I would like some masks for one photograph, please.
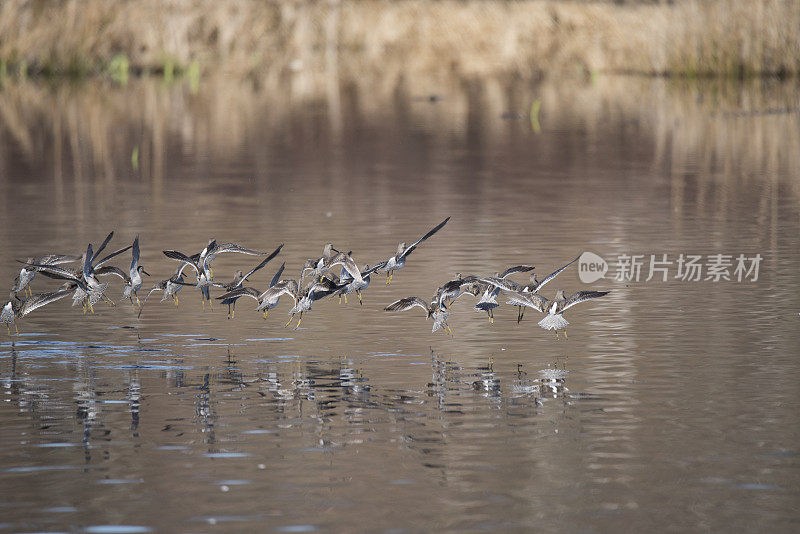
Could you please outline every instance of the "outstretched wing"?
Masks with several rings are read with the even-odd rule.
[[[562,267],[550,274],[543,278],[541,282],[536,286],[535,291],[539,291],[544,285],[553,279],[559,274],[573,263],[578,260],[580,256],[579,256],[574,259]]]
[[[395,301],[384,308],[385,311],[395,312],[396,311],[404,311],[412,308],[418,306],[425,310],[427,312],[429,307],[426,301],[418,297],[412,296]]]
[[[451,219],[448,216],[446,219],[431,230],[415,242],[406,248],[401,255],[401,257],[405,257],[409,255],[415,248],[417,246],[440,230]]]
[[[284,244],[281,244],[266,258],[259,264],[243,276],[240,284],[251,275],[255,272],[262,268],[272,259],[279,254]]]
[[[535,293],[511,291],[506,291],[506,295],[508,299],[507,303],[512,305],[521,306],[525,306],[533,308],[540,312],[544,313],[547,308],[548,299]]]
[[[518,265],[516,266],[510,267],[501,273],[499,274],[499,278],[503,278],[503,279],[512,274],[522,272],[528,272],[535,269],[535,267],[531,265]]]
[[[172,250],[163,250],[162,253],[167,257],[174,260],[182,262],[183,264],[180,270],[182,275],[182,271],[187,265],[192,267],[199,276],[198,268],[196,264],[196,260],[178,251]]]
[[[359,269],[348,253],[340,253],[333,257],[331,261],[328,265],[328,268],[332,268],[336,265],[342,265],[345,270],[349,273],[351,277],[361,279],[361,274]]]
[[[267,253],[246,248],[234,243],[223,243],[221,244],[216,244],[209,249],[205,257],[203,268],[204,268],[214,260],[217,255],[224,253],[238,253],[250,255],[266,255]]]
[[[115,266],[104,266],[94,270],[94,274],[99,276],[104,275],[112,274],[120,277],[126,283],[130,281],[130,277],[121,269]]]
[[[251,287],[238,287],[234,289],[225,293],[220,296],[216,297],[217,300],[234,299],[244,296],[248,296],[253,298],[258,301],[260,293],[259,291]]]
[[[74,262],[80,260],[80,256],[59,254],[51,254],[39,258],[38,263],[49,265],[55,265]]]
[[[297,286],[297,282],[291,280],[287,280],[278,283],[267,289],[261,296],[262,299],[270,301],[274,300],[285,294],[289,295],[296,302],[298,298],[296,294]]]
[[[469,275],[461,278],[449,281],[440,288],[441,292],[451,292],[459,289],[465,285],[472,284],[478,282],[485,283],[491,285],[496,285],[487,280],[489,278],[480,278],[474,275]]]
[[[106,247],[113,237],[114,233],[112,230],[107,236],[101,244],[94,253],[94,255],[90,256],[86,255],[88,260],[90,257],[90,262],[93,266],[95,261],[99,255]]]
[[[99,267],[106,263],[113,258],[122,253],[132,248],[133,245],[128,245],[128,246],[118,250],[106,256],[100,260],[93,264],[93,268]]]
[[[285,262],[284,262],[275,274],[269,284],[269,288],[271,288],[277,284],[284,270],[285,266]]]
[[[573,306],[579,303],[592,299],[601,297],[611,292],[609,291],[578,291],[566,300],[562,312]]]
[[[387,261],[383,261],[361,272],[361,274],[362,278],[374,272],[376,272],[383,268],[386,265]]]
[[[71,280],[81,280],[81,274],[77,271],[73,269],[57,265],[53,265],[40,263],[29,263],[19,260],[16,261],[23,264],[27,267],[33,267],[44,275],[53,278]]]
[[[93,250],[91,242],[87,248],[86,254],[84,260],[82,267],[83,277],[87,282],[89,280],[92,274],[92,265],[91,258],[93,258]]]
[[[461,288],[465,285],[469,285],[477,282],[484,283],[488,282],[473,275],[469,275],[458,279],[449,281],[437,289],[432,301],[437,303],[439,308],[443,307],[445,298],[450,298],[450,294],[455,292],[459,297],[461,294]]]
[[[69,295],[72,293],[72,289],[64,289],[53,292],[37,294],[34,295],[25,300],[19,312],[19,316],[22,317],[38,308],[50,303],[56,301]]]
[[[517,284],[511,280],[507,280],[503,278],[499,277],[481,277],[477,279],[477,283],[480,284],[491,287],[498,288],[508,291],[517,291]]]
[[[130,275],[132,279],[134,277],[138,269],[138,265],[140,256],[139,241],[139,235],[137,235],[134,240],[132,247],[132,259],[130,267]]]

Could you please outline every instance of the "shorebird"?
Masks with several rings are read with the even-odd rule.
[[[134,307],[133,298],[136,297],[136,305],[142,307],[137,293],[142,285],[142,274],[149,276],[150,275],[139,262],[140,257],[139,236],[137,235],[131,247],[132,251],[132,259],[128,273],[115,266],[105,266],[94,269],[94,274],[98,276],[108,274],[113,274],[120,277],[124,281],[123,298],[128,298]]]
[[[84,299],[84,302],[88,303],[88,309],[93,312],[92,306],[102,298],[114,306],[114,301],[105,296],[105,291],[108,287],[108,283],[100,283],[97,277],[97,270],[101,268],[106,263],[118,255],[130,249],[135,245],[138,247],[138,235],[133,244],[118,250],[110,254],[99,260],[96,259],[110,241],[113,236],[114,232],[111,232],[93,254],[92,249],[92,243],[88,245],[82,268],[83,279],[89,289],[88,294]],[[79,287],[73,296],[73,305],[80,294],[81,288]],[[135,259],[136,264],[138,265],[138,253]]]
[[[281,244],[266,258],[244,275],[241,270],[237,270],[235,274],[232,282],[225,284],[212,283],[214,286],[223,288],[227,292],[240,288],[248,277],[265,266],[269,261],[279,254],[284,244]],[[236,298],[232,299],[234,300],[222,299],[222,304],[228,305],[228,319],[233,319],[235,314],[235,308]]]
[[[372,273],[382,268],[385,262],[382,262],[372,267],[367,264],[364,265],[364,270],[360,272],[361,280],[356,280],[344,266],[343,266],[339,276],[338,288],[334,291],[333,296],[339,296],[340,300],[343,296],[346,305],[347,301],[347,294],[355,291],[358,296],[360,304],[363,305],[362,291],[366,289],[370,283]]]
[[[12,290],[17,293],[27,290],[27,295],[32,295],[32,291],[29,285],[34,278],[37,271],[41,271],[41,267],[26,267],[21,268],[20,272],[15,278]],[[57,254],[50,254],[38,258],[28,257],[24,263],[31,265],[37,264],[42,265],[56,265],[78,261],[82,258],[80,256]]]
[[[97,269],[118,255],[130,249],[132,245],[127,246],[112,253],[99,260],[97,258],[113,237],[114,233],[112,230],[94,253],[91,244],[88,245],[87,250],[81,257],[81,271],[60,265],[25,264],[40,268],[39,272],[46,276],[57,279],[61,279],[75,282],[77,286],[73,295],[73,306],[79,303],[83,304],[84,312],[93,311],[93,305],[103,298],[113,305],[114,303],[104,295],[108,283],[100,283],[95,274]]]
[[[567,299],[563,290],[558,290],[554,300],[550,300],[536,293],[507,291],[506,293],[509,298],[508,303],[514,305],[531,307],[547,315],[537,324],[545,330],[555,330],[558,338],[558,331],[566,328],[569,323],[563,316],[563,312],[576,304],[607,295],[610,291],[578,291]],[[565,339],[567,337],[564,330]]]
[[[453,302],[459,297],[467,293],[475,294],[474,284],[479,281],[479,277],[472,275],[462,276],[462,273],[456,273],[456,278],[447,282],[438,288],[432,300],[432,305],[434,301],[440,308],[451,308]]]
[[[296,306],[298,296],[299,288],[296,280],[290,279],[277,282],[260,296],[260,303],[255,311],[262,311],[265,320],[268,316],[269,310],[277,306],[281,296],[285,294],[291,296]]]
[[[278,305],[280,297],[286,294],[295,300],[295,305],[297,300],[298,286],[297,281],[292,279],[286,280],[279,280],[285,268],[284,262],[273,277],[268,288],[263,292],[259,292],[256,288],[246,286],[242,286],[225,293],[217,298],[225,303],[228,301],[233,302],[242,297],[249,297],[255,299],[258,303],[257,311],[261,311],[265,320],[270,310]]]
[[[310,310],[313,303],[314,302],[332,294],[337,288],[335,281],[325,275],[320,275],[313,280],[300,295],[296,295],[295,306],[289,311],[290,315],[290,319],[285,326],[289,326],[294,317],[298,312],[300,315],[295,329],[299,328],[302,319],[303,313]],[[300,283],[302,285],[302,276]],[[356,273],[360,272],[356,269]]]
[[[199,253],[190,256],[175,250],[166,250],[162,251],[164,255],[171,259],[184,263],[188,263],[195,270],[198,275],[205,273],[206,277],[209,281],[213,278],[213,271],[211,268],[211,263],[219,254],[226,253],[239,253],[249,255],[267,255],[267,253],[243,247],[235,243],[226,243],[218,244],[215,239],[211,239],[203,250]]]
[[[209,272],[209,280],[213,280],[213,272],[211,269],[211,263],[219,254],[228,253],[238,253],[240,254],[261,256],[270,255],[270,260],[279,252],[283,245],[282,243],[277,250],[270,254],[258,251],[244,247],[235,243],[226,243],[218,244],[214,241],[212,246],[208,248],[205,257],[201,258],[203,268]]]
[[[380,272],[386,272],[387,276],[386,285],[390,284],[392,280],[394,271],[404,268],[407,256],[411,254],[417,246],[440,230],[450,219],[448,216],[446,219],[408,247],[405,242],[399,243],[396,254],[391,257],[386,261],[384,266]]]
[[[184,267],[188,266],[193,268],[198,278],[203,270],[203,261],[207,255],[209,249],[216,246],[216,239],[211,239],[203,250],[199,253],[194,254],[190,256],[176,250],[162,250],[162,253],[169,258],[181,262],[182,266]]]
[[[481,294],[478,302],[474,307],[475,310],[486,312],[490,319],[490,323],[493,324],[493,312],[494,308],[498,307],[497,296],[504,287],[510,285],[515,286],[519,285],[507,279],[509,275],[520,272],[529,272],[536,267],[529,265],[519,265],[511,267],[500,273],[496,273],[491,277],[481,278],[473,284],[474,295]]]
[[[535,273],[531,275],[529,284],[521,287],[513,287],[512,290],[517,290],[528,293],[528,292],[533,293],[537,292],[573,263],[578,260],[580,256],[577,257],[560,268],[544,277],[541,282],[538,281]],[[524,306],[519,306],[517,323],[521,322],[524,314]]]
[[[267,253],[246,248],[234,243],[227,243],[217,244],[215,239],[211,239],[206,247],[200,253],[190,256],[175,250],[166,250],[162,251],[164,255],[191,267],[195,270],[197,277],[196,287],[200,289],[203,308],[205,308],[205,302],[210,300],[209,288],[213,276],[213,272],[211,268],[211,263],[219,254],[226,253],[238,253],[250,255],[267,255]]]
[[[137,292],[142,287],[142,282],[141,273],[150,276],[139,262],[140,257],[139,240],[139,235],[137,235],[132,245],[132,259],[129,271],[130,277],[130,284],[125,287],[123,297],[131,298],[131,303],[132,301],[131,294],[136,297],[138,306],[140,303]]]
[[[438,305],[434,299],[430,303],[416,296],[412,296],[395,301],[384,308],[385,311],[395,312],[396,311],[404,311],[418,306],[426,311],[426,318],[433,318],[432,334],[441,329],[454,337],[452,330],[447,323],[450,312],[446,309]]]
[[[371,268],[365,264],[364,272],[360,271],[348,252],[338,254],[330,260],[325,270],[327,270],[337,265],[343,266],[338,277],[329,273],[325,274],[335,283],[336,287],[333,294],[340,297],[344,296],[346,301],[346,295],[354,290],[358,293],[360,302],[363,304],[361,291],[369,286],[370,280],[370,275],[381,267],[386,262],[382,262]]]
[[[6,323],[9,336],[10,334],[10,325],[14,324],[17,335],[19,335],[19,330],[14,319],[22,318],[36,309],[49,303],[54,302],[69,295],[73,290],[71,282],[65,282],[60,289],[54,292],[42,293],[36,294],[24,299],[20,299],[14,291],[10,292],[10,299],[0,310],[0,323]]]
[[[184,285],[183,271],[187,266],[182,264],[170,278],[162,280],[156,282],[145,297],[141,304],[137,317],[140,317],[144,306],[146,303],[150,295],[155,291],[163,291],[164,293],[161,299],[161,302],[171,297],[176,308],[179,304],[179,300],[177,294]]]
[[[332,243],[326,243],[323,248],[322,256],[316,259],[308,259],[305,263],[302,272],[304,273],[308,270],[312,270],[311,276],[315,276],[323,273],[331,267],[331,261],[334,256],[333,253],[341,254],[339,253],[341,252],[334,248]]]

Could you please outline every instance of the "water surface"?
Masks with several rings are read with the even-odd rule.
[[[798,528],[799,382],[800,119],[796,86],[776,83],[687,85],[603,77],[536,84],[489,81],[422,86],[418,81],[385,88],[351,87],[319,96],[211,78],[193,88],[139,79],[122,88],[99,83],[52,87],[35,82],[11,83],[0,92],[0,278],[10,287],[20,258],[51,252],[78,253],[113,229],[121,246],[140,234],[143,264],[157,278],[166,278],[176,266],[159,252],[171,248],[197,253],[211,237],[269,251],[285,242],[282,254],[251,280],[262,289],[283,260],[290,277],[329,240],[364,264],[388,258],[399,241],[412,241],[448,215],[451,223],[416,251],[388,288],[378,276],[359,302],[319,301],[296,330],[286,328],[286,302],[265,320],[242,300],[232,321],[222,305],[203,311],[197,290],[184,288],[178,308],[151,300],[139,320],[127,301],[85,316],[65,299],[19,320],[20,334],[0,341],[0,530],[105,532],[531,530],[546,532],[675,531],[793,531]],[[607,297],[570,309],[567,341],[539,328],[532,309],[518,325],[515,307],[500,306],[492,325],[467,296],[456,302],[450,321],[455,337],[432,333],[422,311],[388,314],[381,309],[398,297],[426,297],[457,272],[490,274],[516,263],[534,263],[540,278],[586,250],[612,263],[608,278],[586,285],[571,268],[543,291],[613,290]],[[667,282],[646,279],[651,253],[675,262],[680,255],[762,255],[758,280],[680,280],[673,262]],[[622,254],[645,256],[640,280],[614,280],[614,262]],[[214,275],[224,280],[258,262],[250,257],[219,256]],[[37,276],[34,291],[46,291],[58,284]],[[529,112],[537,99],[542,109],[534,121]]]

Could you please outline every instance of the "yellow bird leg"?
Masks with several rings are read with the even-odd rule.
[[[344,294],[344,303],[347,304],[347,294]]]
[[[14,325],[15,323],[15,327],[16,335],[18,336],[20,335],[19,332],[18,326],[15,322]]]
[[[568,339],[567,332],[565,328],[564,330],[564,338],[567,339]]]
[[[285,325],[285,327],[288,327],[290,323],[291,323],[293,319],[295,314],[291,314],[290,317],[290,318]]]
[[[302,321],[302,313],[301,311],[300,316],[298,322],[295,328],[295,330],[299,328],[300,324]]]
[[[359,298],[359,302],[363,307],[363,302],[361,290],[358,290],[357,293]]]

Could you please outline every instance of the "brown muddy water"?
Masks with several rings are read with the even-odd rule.
[[[297,330],[284,327],[288,305],[285,301],[264,320],[249,299],[240,301],[233,321],[222,306],[203,311],[197,289],[183,288],[179,308],[150,299],[140,320],[128,302],[97,305],[94,316],[60,300],[19,320],[20,334],[0,341],[0,532],[397,532],[489,530],[555,532],[798,531],[800,494],[800,92],[794,84],[755,82],[739,85],[602,78],[531,84],[511,81],[339,88],[310,97],[299,83],[275,87],[210,78],[195,84],[137,80],[122,88],[100,82],[53,86],[31,81],[7,84],[0,92],[0,278],[9,290],[22,258],[54,252],[79,253],[114,229],[120,247],[140,235],[146,287],[175,270],[161,249],[198,252],[211,237],[269,251],[285,242],[283,253],[250,281],[262,289],[283,261],[290,277],[328,241],[369,265],[391,256],[399,241],[412,241],[448,215],[451,223],[415,251],[389,287],[378,276],[359,302],[318,301]],[[489,274],[518,263],[532,263],[541,277],[587,250],[608,262],[606,277],[585,284],[575,264],[542,291],[612,290],[610,295],[569,309],[568,340],[538,328],[539,314],[529,309],[522,323],[501,297],[493,326],[468,295],[455,302],[449,322],[455,335],[434,334],[420,309],[390,315],[382,308],[410,294],[425,298],[457,272]],[[248,256],[222,255],[213,264],[218,280],[258,263]],[[642,266],[638,277],[618,268],[635,255]],[[51,290],[58,283],[39,276],[32,283],[35,292]],[[702,271],[683,272],[691,254]],[[120,282],[111,279],[113,299],[121,299]]]

